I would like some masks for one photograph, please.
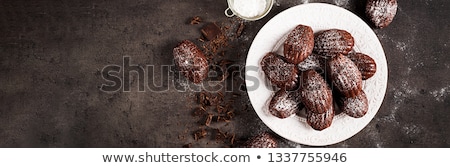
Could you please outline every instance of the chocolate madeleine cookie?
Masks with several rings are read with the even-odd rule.
[[[367,55],[362,53],[350,53],[350,54],[346,56],[351,59],[356,65],[361,73],[363,81],[370,78],[375,74],[377,69],[375,68],[377,67],[375,62],[374,59]]]
[[[398,3],[397,5],[397,0],[368,0],[366,4],[366,11],[365,11],[367,16],[374,25],[378,28],[383,28],[389,25],[393,20],[396,14]]]
[[[293,64],[297,64],[303,61],[304,60],[311,54],[314,47],[314,34],[312,28],[308,26],[302,25],[298,25],[289,33],[284,43],[284,56],[288,62]]]
[[[283,57],[272,52],[268,52],[263,58],[260,63],[263,71],[272,84],[278,86],[279,88],[283,88],[287,90],[292,90],[298,88],[298,74],[299,72],[296,66],[296,65],[288,63],[281,58]]]
[[[352,35],[348,32],[344,30],[336,29],[330,29],[317,33],[317,34],[315,38],[314,45],[314,50],[312,50],[316,53],[324,56],[333,57],[338,54],[342,54],[346,55],[353,49],[354,43],[354,39]]]
[[[254,137],[253,137],[247,141],[246,140],[245,147],[248,148],[276,148],[277,146],[277,142],[275,138],[269,133],[268,132],[264,132],[264,133],[258,135]]]
[[[300,111],[303,107],[303,106],[300,100],[300,96],[298,91],[287,91],[283,89],[281,89],[275,93],[270,102],[269,107],[269,112],[273,115],[279,118],[283,119],[291,116],[294,115]]]
[[[328,62],[327,71],[328,78],[330,79],[332,84],[340,93],[346,97],[353,97],[357,96],[362,89],[362,76],[355,63],[347,57],[341,54],[334,57]]]
[[[195,44],[188,40],[184,40],[177,45],[173,50],[174,61],[176,65],[179,69],[182,74],[191,81],[195,83],[199,83],[203,81],[207,76],[209,70],[208,67],[208,62],[204,54]]]
[[[332,94],[331,90],[326,82],[320,74],[313,70],[308,70],[302,73],[302,78],[300,90],[301,96],[301,100],[305,107],[311,112],[320,114],[324,113],[333,105],[332,100],[333,102]]]
[[[315,130],[321,131],[331,126],[335,114],[334,107],[332,106],[330,106],[326,111],[325,113],[318,114],[307,109],[306,112],[307,117],[306,118],[308,125],[309,125]]]
[[[361,91],[357,96],[352,98],[346,97],[340,97],[337,104],[342,112],[352,117],[357,118],[363,117],[368,111],[368,106],[369,106],[367,97],[364,91]]]
[[[304,60],[298,64],[297,65],[299,70],[301,71],[305,71],[313,69],[313,70],[322,71],[324,70],[324,65],[323,65],[325,61],[324,61],[325,59],[321,56],[317,54],[313,53]]]

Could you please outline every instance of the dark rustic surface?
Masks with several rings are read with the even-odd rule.
[[[103,92],[99,89],[105,82],[100,73],[105,66],[113,64],[122,65],[124,56],[128,56],[131,64],[143,66],[154,64],[158,75],[151,76],[158,82],[163,81],[158,67],[172,64],[171,50],[180,40],[189,39],[201,45],[197,40],[201,35],[199,30],[205,22],[215,22],[235,27],[240,23],[238,19],[225,17],[223,12],[227,7],[226,0],[157,0],[151,1],[139,0],[125,1],[119,0],[99,1],[50,1],[0,0],[0,147],[180,147],[189,143],[194,147],[227,147],[230,143],[215,140],[215,130],[197,123],[202,120],[191,114],[197,105],[195,98],[198,93],[193,91],[179,91],[187,82],[171,73],[165,86],[169,86],[169,90],[164,92],[138,91],[137,75],[131,75],[131,92]],[[388,63],[389,73],[388,88],[382,107],[370,124],[354,137],[329,147],[450,147],[450,70],[450,19],[449,3],[444,0],[399,0],[398,12],[392,24],[386,28],[374,30],[383,45]],[[230,50],[222,57],[232,59],[237,65],[244,65],[247,51],[258,30],[271,18],[283,10],[302,3],[325,2],[346,8],[362,17],[363,2],[356,0],[309,1],[305,0],[277,0],[268,16],[258,21],[246,22],[242,35],[229,41]],[[250,104],[245,91],[234,91],[241,95],[230,98],[234,101],[235,117],[228,123],[220,123],[213,126],[235,137],[236,144],[268,129],[259,119]],[[199,141],[194,140],[194,131],[206,127],[207,136]],[[281,147],[299,147],[299,145],[277,137]],[[204,22],[197,25],[187,24],[193,16],[200,16]],[[241,80],[235,80],[236,89],[245,83]]]

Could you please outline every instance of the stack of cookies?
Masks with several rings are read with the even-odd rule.
[[[283,45],[283,56],[272,52],[267,53],[262,59],[260,63],[265,75],[273,86],[277,89],[270,101],[268,112],[274,116],[283,119],[296,115],[304,108],[306,112],[306,122],[315,130],[323,130],[331,126],[334,117],[337,109],[351,117],[358,118],[362,117],[368,112],[368,100],[362,88],[362,81],[371,78],[376,72],[376,63],[371,57],[365,54],[356,52],[353,49],[355,39],[348,31],[337,29],[331,29],[322,31],[315,34],[309,25],[299,25],[290,31]]]

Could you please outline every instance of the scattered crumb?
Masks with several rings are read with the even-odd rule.
[[[432,91],[430,93],[436,100],[436,101],[440,102],[444,102],[445,98],[447,97],[450,92],[450,86],[445,86],[447,87],[444,87],[440,89]]]
[[[416,125],[413,124],[409,124],[404,126],[403,125],[402,129],[405,134],[411,136],[415,136],[419,135],[423,132],[422,130],[424,129]]]
[[[402,51],[405,51],[407,47],[406,43],[404,42],[397,42],[396,47],[398,49]]]
[[[202,128],[198,130],[194,133],[194,138],[196,141],[205,137],[206,137],[207,133],[206,129],[204,128]]]

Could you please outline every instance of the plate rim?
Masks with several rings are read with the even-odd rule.
[[[344,8],[336,6],[331,4],[323,3],[308,3],[306,4],[302,4],[291,7],[282,11],[276,15],[267,22],[264,25],[258,32],[253,41],[248,51],[245,67],[245,79],[247,91],[249,98],[251,104],[254,110],[257,114],[260,120],[262,120],[265,125],[274,132],[284,138],[294,142],[306,145],[313,146],[323,146],[335,144],[346,140],[352,137],[357,134],[367,126],[373,119],[378,112],[384,99],[386,95],[388,74],[388,69],[386,57],[383,47],[376,34],[370,26],[363,20],[352,12]],[[357,18],[358,22],[362,23],[363,27],[366,29],[370,29],[371,34],[370,35],[374,37],[375,41],[380,48],[382,57],[380,61],[382,61],[381,63],[385,65],[385,73],[380,77],[383,83],[381,90],[382,94],[379,101],[376,105],[374,114],[368,119],[364,125],[358,129],[354,129],[354,133],[350,133],[351,135],[345,138],[339,138],[335,141],[315,143],[310,143],[301,141],[287,137],[274,130],[273,126],[267,123],[263,118],[261,112],[257,111],[254,104],[256,100],[252,99],[250,92],[256,92],[249,89],[248,79],[249,75],[247,72],[248,65],[252,51],[258,47],[254,45],[255,43],[262,35],[263,30],[269,25],[284,14],[293,11],[308,7],[321,8],[321,7],[328,8],[335,8],[332,10],[341,10],[341,12],[349,14],[353,17]],[[260,68],[258,60],[258,70],[258,72]],[[260,59],[264,56],[260,56],[259,59]]]

